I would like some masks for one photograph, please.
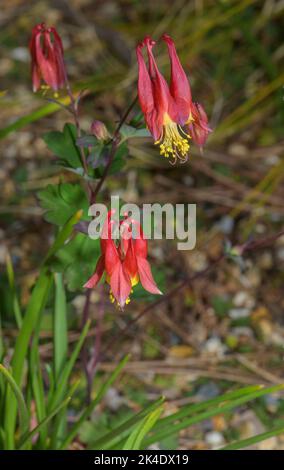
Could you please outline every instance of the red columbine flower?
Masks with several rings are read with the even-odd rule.
[[[155,144],[159,144],[160,148],[160,153],[166,157],[172,157],[175,163],[178,157],[182,163],[188,159],[189,141],[191,137],[199,144],[200,138],[195,137],[200,135],[199,127],[202,123],[203,139],[205,141],[210,130],[207,125],[207,116],[205,121],[204,116],[201,116],[196,104],[192,103],[191,91],[189,83],[178,57],[173,40],[167,35],[163,35],[162,39],[167,43],[169,56],[171,64],[171,75],[170,88],[158,68],[152,50],[155,43],[149,36],[145,37],[144,41],[138,45],[136,49],[138,65],[138,94],[141,107],[147,125],[155,140]],[[148,69],[145,63],[142,52],[143,47],[146,47],[148,55]],[[206,115],[202,107],[203,114]]]
[[[144,237],[140,224],[132,219],[131,223],[126,219],[120,223],[120,230],[121,238],[117,246],[111,236],[112,232],[115,226],[115,221],[111,220],[112,212],[108,213],[107,219],[104,225],[101,241],[101,255],[97,263],[94,275],[85,283],[84,287],[91,288],[96,287],[105,271],[106,275],[106,281],[110,286],[110,298],[112,302],[116,301],[121,308],[130,301],[129,296],[134,286],[140,281],[145,290],[154,294],[161,294],[153,278],[150,266],[147,260],[147,241]],[[133,237],[131,226],[135,224],[138,232],[136,238]]]
[[[44,23],[42,23],[35,26],[32,31],[32,35],[29,46],[32,60],[32,72],[33,92],[37,91],[41,86],[42,80],[49,87],[56,91],[60,88],[64,87],[66,83],[66,72],[64,62],[63,48],[61,39],[54,27],[47,28]]]

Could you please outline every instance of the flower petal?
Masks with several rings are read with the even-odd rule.
[[[100,256],[100,257],[97,262],[96,269],[95,267],[95,272],[91,277],[84,285],[83,287],[88,288],[92,288],[96,286],[100,280],[103,274],[105,269],[105,265],[104,256]]]
[[[157,65],[153,54],[152,49],[155,43],[149,36],[144,39],[144,44],[146,45],[147,49],[149,64],[149,70],[153,88],[153,93],[155,105],[156,114],[151,117],[156,120],[156,124],[159,129],[162,129],[165,122],[166,117],[169,116],[174,122],[177,118],[176,106],[170,93],[168,85],[165,79],[159,70]],[[161,138],[162,134],[160,134],[157,140]]]
[[[146,124],[149,130],[153,136],[155,140],[159,139],[162,134],[162,124],[158,123],[157,116],[157,112],[155,108],[154,98],[153,93],[153,85],[142,54],[142,49],[143,45],[139,44],[136,49],[137,60],[138,64],[138,95],[141,108],[145,118]]]
[[[162,293],[157,286],[153,278],[150,265],[148,261],[144,258],[137,256],[137,262],[139,275],[141,283],[145,290],[149,292],[154,294],[158,294],[162,295]]]
[[[176,104],[178,115],[178,124],[184,125],[189,118],[191,109],[192,100],[190,87],[188,79],[184,70],[181,64],[177,54],[174,42],[171,37],[165,34],[161,37],[167,44],[171,65],[171,73],[170,92],[173,97]]]
[[[212,131],[208,125],[208,119],[205,111],[203,107],[198,103],[193,103],[192,108],[192,114],[193,120],[189,124],[188,128],[191,136],[194,142],[201,147],[204,145],[207,139],[210,132]]]
[[[121,262],[118,262],[115,266],[113,271],[110,277],[110,285],[112,293],[119,305],[123,308],[129,295],[131,291],[131,281],[129,276],[126,272]]]

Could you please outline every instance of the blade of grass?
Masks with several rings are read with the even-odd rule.
[[[105,450],[110,448],[123,438],[127,436],[131,431],[132,428],[143,418],[148,414],[155,410],[163,404],[164,398],[162,397],[149,405],[138,413],[101,438],[94,442],[92,446],[93,449]]]
[[[6,260],[6,270],[10,289],[12,297],[13,309],[16,321],[17,327],[20,329],[22,325],[22,316],[20,308],[20,306],[16,292],[15,283],[15,279],[13,266],[10,255],[8,254],[7,253]]]
[[[187,406],[182,407],[180,410],[173,414],[160,419],[155,427],[155,431],[163,427],[176,421],[186,417],[189,415],[217,405],[223,402],[241,397],[249,394],[262,388],[262,385],[254,385],[241,388],[242,389],[232,391],[225,394],[209,400],[204,401]]]
[[[4,355],[4,350],[5,350],[4,346],[3,337],[2,328],[1,313],[0,314],[0,361],[1,361]]]
[[[51,284],[51,274],[47,272],[46,263],[64,243],[71,233],[73,229],[73,225],[78,222],[81,216],[81,211],[79,211],[70,218],[60,231],[49,251],[41,268],[39,277],[32,292],[31,297],[26,310],[22,326],[16,341],[14,352],[11,362],[14,380],[19,386],[22,380],[24,363],[26,358],[30,339],[39,317],[45,305]],[[16,418],[16,403],[14,397],[7,391],[5,410],[6,409],[5,417],[6,443],[7,449],[14,449],[14,434]]]
[[[18,407],[20,423],[20,429],[22,433],[26,432],[29,427],[29,413],[27,408],[25,402],[23,395],[20,389],[12,376],[5,367],[1,364],[0,365],[0,372],[4,377],[10,386],[16,399]]]
[[[49,103],[30,113],[16,120],[4,128],[0,129],[0,139],[4,138],[11,133],[24,127],[31,123],[36,121],[44,117],[53,113],[61,108],[61,106],[55,103]],[[63,104],[67,106],[70,102],[70,98],[66,97],[59,101]]]
[[[25,359],[27,355],[30,338],[38,318],[46,302],[51,282],[51,275],[43,272],[40,275],[34,288],[27,308],[22,327],[17,338],[14,351],[13,357],[11,362],[14,379],[18,386],[21,384]],[[16,403],[14,397],[7,390],[5,410],[5,426],[7,442],[7,449],[14,449],[14,433],[16,417]]]
[[[71,399],[70,395],[59,405],[53,410],[33,429],[28,433],[27,433],[20,438],[18,446],[18,450],[22,450],[25,446],[27,442],[44,428],[55,415],[59,413],[61,409],[67,406]]]
[[[253,436],[249,438],[234,442],[218,450],[235,450],[242,449],[258,442],[260,442],[272,437],[282,434],[284,434],[284,425],[281,426],[276,428],[275,428],[270,431],[264,432],[260,434]]]
[[[83,412],[78,420],[73,426],[69,433],[60,447],[60,450],[66,449],[68,446],[77,435],[79,430],[82,425],[91,414],[94,409],[100,402],[104,396],[111,385],[113,384],[123,368],[128,361],[130,356],[128,355],[122,359],[110,376],[102,386],[99,390],[97,396]]]
[[[56,406],[61,399],[68,382],[69,377],[72,371],[81,349],[90,327],[90,319],[85,325],[82,331],[78,341],[71,355],[69,360],[64,367],[62,372],[59,377],[59,379],[55,388],[54,393],[51,398],[51,401],[48,408],[52,408]]]
[[[185,419],[178,423],[174,424],[167,423],[166,427],[154,433],[149,438],[145,440],[143,448],[146,448],[150,445],[158,442],[165,438],[170,436],[184,429],[189,427],[194,424],[198,423],[214,416],[233,409],[238,406],[248,402],[265,395],[284,389],[284,384],[282,384],[259,390],[239,398],[231,401],[220,406],[203,412],[189,418]]]
[[[160,406],[155,410],[147,415],[134,429],[129,436],[124,446],[123,445],[123,450],[139,450],[142,440],[153,427],[160,416],[163,410],[163,406]]]
[[[269,96],[273,92],[283,85],[284,77],[284,72],[275,79],[257,90],[257,91],[252,97],[242,104],[227,117],[223,121],[221,125],[214,130],[214,134],[211,139],[212,141],[219,138],[224,136],[228,136],[234,132],[233,125],[238,122],[242,124],[242,118],[249,114],[258,104]]]
[[[63,368],[63,367],[67,360],[68,339],[67,336],[67,314],[66,297],[63,280],[63,277],[61,273],[54,273],[55,291],[55,301],[53,321],[53,330],[54,352],[53,358],[54,364],[53,363],[54,371],[54,379],[56,386]],[[55,449],[58,441],[62,441],[65,434],[67,422],[66,410],[64,407],[57,416],[53,428],[53,432],[51,440],[51,448]],[[61,393],[65,394],[66,389]]]
[[[5,127],[0,129],[0,139],[3,139],[11,133],[16,131],[24,127],[62,109],[62,105],[67,106],[70,104],[70,100],[69,95],[58,100],[60,104],[53,102],[44,105],[24,116],[15,120],[10,124]],[[72,87],[76,97],[80,90],[95,90],[96,92],[106,90],[115,83],[119,85],[120,80],[124,79],[124,73],[118,73],[116,70],[115,74],[110,74],[108,78],[105,77],[105,74],[100,76],[93,76],[89,79],[79,82]]]
[[[66,361],[67,355],[68,340],[67,335],[67,322],[66,301],[65,288],[64,290],[63,278],[61,273],[54,273],[55,291],[55,296],[54,319],[53,327],[54,349],[54,369],[55,381],[58,379],[59,375],[62,370],[63,365]]]
[[[46,409],[45,400],[44,387],[40,364],[39,349],[38,347],[39,343],[39,338],[41,323],[41,317],[40,317],[33,337],[32,344],[30,349],[29,362],[29,373],[30,381],[32,388],[33,397],[35,401],[37,418],[38,422],[41,422],[46,416]],[[47,430],[42,426],[40,433],[40,441],[41,443],[45,442],[47,435]]]
[[[52,432],[49,445],[48,444],[48,449],[51,450],[57,450],[60,446],[61,445],[63,440],[63,435],[59,432],[63,429],[65,433],[66,418],[67,414],[67,406],[65,406],[61,408],[61,409],[57,414],[53,423],[52,424]],[[72,385],[71,390],[68,394],[71,398],[80,384],[81,379],[79,379]],[[62,426],[62,425],[62,420],[64,424],[64,426]]]

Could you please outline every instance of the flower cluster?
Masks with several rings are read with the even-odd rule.
[[[174,164],[178,158],[180,162],[184,162],[188,160],[189,140],[192,138],[195,143],[202,147],[204,144],[210,131],[206,114],[202,106],[192,101],[191,91],[188,79],[178,57],[174,43],[170,36],[165,34],[161,37],[167,45],[171,66],[171,74],[170,87],[158,68],[152,51],[155,41],[148,36],[137,46],[136,50],[138,65],[138,94],[141,107],[147,126],[153,137],[156,144],[160,146],[160,154],[166,157],[171,157]],[[146,47],[148,58],[148,68],[146,65],[142,51]]]
[[[155,41],[148,36],[136,47],[138,66],[138,95],[141,107],[147,126],[160,150],[161,155],[170,158],[174,164],[178,160],[184,163],[188,157],[190,138],[200,147],[204,145],[210,131],[206,114],[203,108],[199,103],[193,102],[189,82],[177,54],[174,41],[166,33],[161,37],[167,46],[171,67],[171,77],[169,85],[159,70],[152,51]],[[112,212],[109,212],[105,223],[101,240],[101,255],[98,261],[94,274],[87,282],[84,287],[89,288],[95,287],[105,273],[106,282],[110,285],[110,298],[122,308],[127,304],[133,287],[140,281],[143,287],[149,292],[155,294],[161,294],[153,278],[147,256],[147,241],[144,237],[141,226],[137,221],[125,219],[119,222],[112,220]],[[32,61],[32,76],[33,90],[52,88],[55,91],[68,85],[64,59],[64,53],[61,39],[54,27],[47,27],[42,22],[33,28],[29,47]],[[103,123],[94,120],[91,129],[92,133],[101,141],[108,140],[110,137]],[[112,234],[114,228],[119,228],[120,234],[120,243],[115,243]],[[147,50],[148,62],[148,67],[143,56],[143,48]],[[69,93],[72,99],[72,93],[68,87]],[[135,226],[136,235],[132,234]]]
[[[105,273],[106,282],[110,285],[110,298],[112,302],[116,301],[118,306],[122,309],[130,301],[129,296],[132,292],[132,288],[140,282],[146,291],[155,294],[161,294],[153,278],[150,266],[147,260],[147,241],[144,237],[142,229],[139,222],[126,217],[118,223],[113,219],[114,211],[109,211],[102,231],[102,235],[100,240],[101,250],[101,255],[97,263],[94,274],[86,283],[84,287],[91,288],[95,287]],[[119,228],[120,239],[117,245],[112,237]]]

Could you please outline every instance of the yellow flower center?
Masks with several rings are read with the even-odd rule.
[[[113,294],[111,289],[110,288],[109,295],[109,296],[111,303],[116,303],[116,305],[119,309],[120,307],[120,306],[119,302],[117,302]],[[137,274],[136,276],[131,278],[131,283],[132,287],[133,287],[139,283],[139,275]],[[126,299],[125,303],[127,306],[130,302],[130,296]],[[108,275],[106,277],[106,281],[109,285],[110,283],[110,279]],[[130,294],[134,293],[133,292],[133,289],[132,288]]]
[[[160,154],[167,158],[172,158],[175,164],[178,158],[182,163],[187,161],[188,156],[188,152],[190,147],[189,143],[190,135],[185,132],[179,125],[172,121],[170,117],[166,113],[164,121],[163,133],[160,139],[155,142],[155,145],[159,145],[160,149]]]

